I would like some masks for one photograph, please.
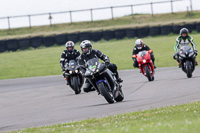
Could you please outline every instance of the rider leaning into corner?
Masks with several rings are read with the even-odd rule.
[[[179,60],[178,53],[181,47],[184,46],[189,45],[191,43],[192,46],[195,53],[197,53],[196,44],[194,42],[192,37],[190,35],[189,37],[189,32],[187,28],[182,28],[180,31],[180,36],[177,37],[175,46],[174,47],[175,52],[176,52],[173,57],[175,59],[176,59],[179,64],[179,67],[181,67],[181,64]],[[195,65],[198,65],[197,61],[195,61]]]
[[[66,45],[66,50],[63,51],[61,55],[60,63],[63,73],[64,78],[65,76],[64,72],[65,74],[65,65],[66,65],[68,64],[70,60],[78,60],[79,55],[80,57],[80,52],[76,49],[74,49],[74,42],[72,41],[68,41],[67,43],[66,41],[65,47]]]
[[[136,55],[140,52],[144,50],[148,51],[151,50],[146,44],[144,44],[142,39],[138,39],[135,41],[135,45],[136,45],[133,50],[132,55],[133,55],[132,58],[134,62],[133,66],[136,68],[137,66],[138,68],[138,66],[137,57],[136,59],[134,55]],[[151,59],[154,65],[154,68],[156,68],[155,64],[154,63],[155,60],[153,52],[150,54],[151,58]]]
[[[92,49],[92,44],[89,40],[85,40],[83,41],[82,41],[80,45],[82,53],[79,57],[78,62],[78,63],[81,68],[80,70],[83,75],[84,75],[85,71],[86,71],[86,67],[85,65],[88,60],[95,58],[99,58],[104,61],[107,66],[109,70],[116,74],[115,77],[116,75],[117,82],[122,83],[120,82],[124,82],[123,81],[119,76],[117,69],[117,65],[112,63],[110,63],[109,57],[105,55],[100,51],[96,49]],[[84,92],[88,92],[93,91],[95,90],[93,89],[91,84],[90,84],[88,79],[87,78],[83,87]]]

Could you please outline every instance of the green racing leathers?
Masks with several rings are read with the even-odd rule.
[[[194,42],[192,37],[191,36],[187,36],[184,40],[181,36],[178,36],[176,40],[176,43],[174,47],[175,52],[176,52],[174,56],[174,60],[175,58],[179,64],[179,59],[177,55],[177,53],[181,47],[188,45],[191,43],[193,50],[195,50],[197,52],[196,44]],[[196,64],[197,66],[197,62],[195,62]]]
[[[176,43],[174,47],[175,52],[179,52],[177,51],[183,46],[189,45],[191,42],[191,44],[193,48],[193,50],[197,50],[196,45],[194,42],[192,37],[191,36],[187,36],[184,40],[181,36],[178,36],[176,40]]]

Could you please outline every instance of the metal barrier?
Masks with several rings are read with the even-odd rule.
[[[9,29],[13,28],[11,26],[11,20],[9,19],[14,18],[18,18],[27,17],[27,19],[29,23],[28,24],[30,25],[24,25],[24,27],[30,27],[31,29],[32,25],[32,17],[36,16],[40,16],[47,15],[49,20],[49,24],[51,27],[52,23],[52,19],[53,19],[52,15],[59,14],[68,13],[70,18],[69,19],[70,21],[68,22],[73,23],[73,13],[79,12],[83,12],[87,11],[90,12],[90,20],[87,21],[94,21],[94,19],[93,12],[97,10],[101,10],[110,9],[111,17],[111,19],[114,19],[114,10],[112,9],[119,8],[130,7],[130,14],[133,15],[134,13],[133,11],[134,7],[148,5],[150,6],[151,12],[150,14],[153,16],[154,14],[154,10],[153,5],[157,4],[166,3],[170,3],[171,7],[170,6],[171,10],[171,14],[172,13],[174,12],[173,7],[173,3],[179,1],[185,1],[183,0],[171,0],[169,1],[164,1],[158,2],[146,3],[131,5],[116,6],[110,7],[97,8],[91,9],[78,10],[68,11],[59,12],[47,13],[36,14],[28,15],[15,16],[1,17],[0,20],[6,20],[7,18],[8,28]],[[192,11],[192,0],[190,0],[190,8]]]

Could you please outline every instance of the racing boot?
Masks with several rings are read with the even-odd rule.
[[[124,81],[119,77],[117,80],[118,83],[122,83]]]
[[[116,78],[118,83],[122,83],[123,81],[119,76],[118,72],[117,70],[114,74]]]
[[[178,65],[180,69],[182,66],[182,64],[180,63]]]
[[[154,65],[154,69],[156,69],[157,68],[155,64]]]
[[[195,66],[199,65],[198,64],[197,60],[196,62],[195,60]]]
[[[68,85],[69,85],[66,77],[65,79],[67,83],[65,84]]]

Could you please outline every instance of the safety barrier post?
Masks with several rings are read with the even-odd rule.
[[[10,28],[10,17],[7,17],[8,21],[8,28],[10,31],[11,26]]]
[[[28,15],[29,23],[29,28],[31,28],[31,17],[32,16]]]
[[[151,7],[151,12],[153,17],[153,3],[150,3]]]
[[[114,18],[113,11],[113,7],[111,7],[111,14],[113,20]]]
[[[93,23],[93,9],[90,9],[91,15],[91,20]]]

